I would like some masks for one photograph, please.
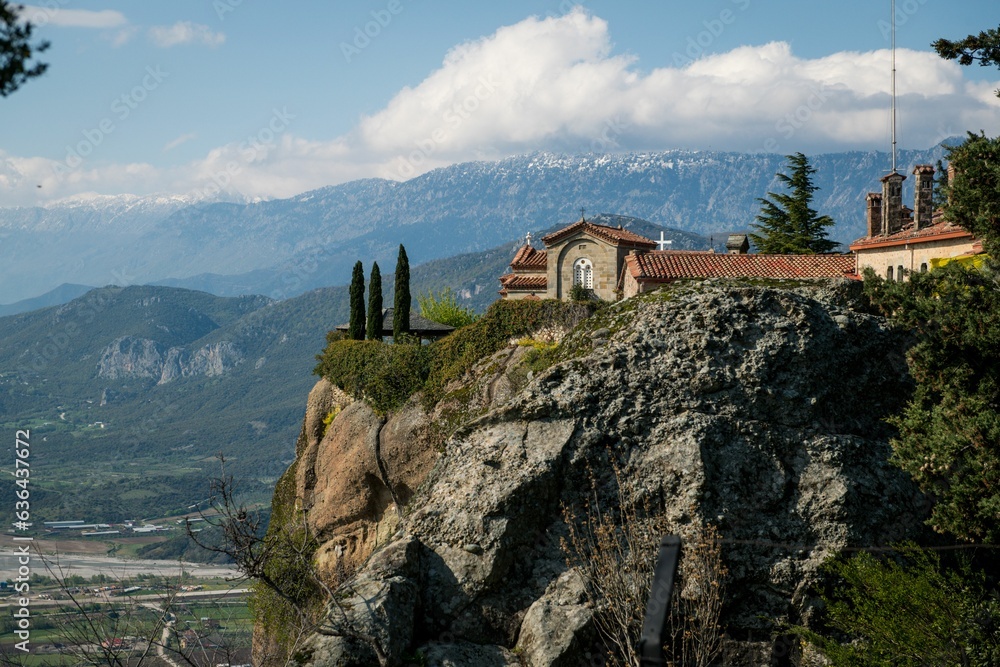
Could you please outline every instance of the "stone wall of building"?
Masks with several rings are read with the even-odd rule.
[[[972,252],[974,241],[968,238],[962,238],[886,247],[859,249],[857,253],[858,273],[863,272],[865,268],[872,268],[879,277],[887,277],[889,266],[893,267],[893,277],[898,280],[898,267],[902,266],[906,273],[921,272],[921,264],[926,264],[929,270],[931,259],[954,257]]]
[[[641,293],[652,291],[661,287],[663,283],[639,283],[636,279],[628,270],[623,268],[622,293],[622,298],[627,299]]]
[[[618,248],[611,244],[597,240],[586,234],[580,233],[572,236],[561,243],[548,248],[548,298],[564,299],[568,297],[573,284],[574,263],[581,258],[586,258],[593,264],[593,290],[596,296],[607,301],[616,300],[617,270],[620,265]]]

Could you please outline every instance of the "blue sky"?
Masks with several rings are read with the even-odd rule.
[[[726,0],[633,2],[548,0],[475,3],[446,0],[305,1],[284,3],[243,0],[172,0],[168,2],[84,2],[45,0],[27,9],[52,47],[43,55],[50,72],[0,102],[0,205],[31,205],[95,193],[278,197],[362,177],[407,178],[445,164],[540,150],[575,152],[649,150],[673,148],[815,153],[835,150],[887,148],[889,134],[888,93],[889,1]],[[980,0],[897,0],[900,146],[922,148],[969,129],[1000,133],[1000,72],[991,68],[962,68],[934,57],[929,45],[936,37],[958,37],[1000,24],[1000,5]]]

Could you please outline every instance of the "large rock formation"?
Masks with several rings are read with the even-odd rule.
[[[431,665],[589,665],[594,609],[559,543],[566,531],[562,507],[583,511],[587,497],[612,508],[619,497],[659,508],[676,530],[711,523],[721,531],[729,582],[724,618],[729,637],[747,643],[771,638],[783,624],[808,621],[819,564],[843,547],[888,544],[917,531],[927,508],[905,474],[889,464],[888,430],[882,419],[902,404],[908,391],[903,338],[879,318],[855,308],[852,285],[774,287],[708,282],[617,303],[579,326],[562,344],[569,358],[533,376],[514,347],[497,354],[470,383],[474,415],[437,452],[432,426],[447,412],[440,405],[427,415],[415,400],[387,422],[321,383],[313,393],[297,461],[298,498],[323,544],[319,559],[328,572],[332,558],[346,558],[357,573],[338,590],[327,621],[300,653],[311,665],[377,665],[370,637],[395,665],[419,653]],[[329,428],[321,429],[322,418],[339,409]]]

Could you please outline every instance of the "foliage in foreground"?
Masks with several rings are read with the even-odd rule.
[[[37,62],[31,65],[29,62],[33,56],[48,49],[50,43],[43,41],[32,45],[31,38],[35,25],[23,19],[22,14],[24,6],[0,0],[0,96],[8,96],[29,80],[43,74],[47,70],[48,64]]]
[[[950,165],[955,168],[955,175],[948,187],[948,198],[944,211],[947,218],[968,230],[982,240],[985,251],[995,258],[1000,256],[1000,138],[988,138],[983,135],[970,134],[961,145],[949,148],[948,158]]]
[[[957,59],[960,65],[967,66],[977,63],[982,66],[994,65],[1000,68],[1000,27],[983,31],[976,35],[970,35],[960,40],[937,39],[932,45],[940,57],[950,60]],[[1000,97],[1000,90],[996,93]]]
[[[1000,278],[996,264],[987,263],[981,271],[954,262],[930,272],[913,274],[907,282],[890,282],[867,273],[864,288],[875,304],[898,325],[915,332],[916,341],[907,358],[917,386],[904,412],[890,420],[899,430],[899,437],[893,441],[894,461],[913,476],[922,489],[936,500],[930,521],[936,530],[950,533],[965,540],[995,543],[1000,539],[1000,338]]]
[[[969,567],[944,569],[938,557],[911,544],[903,547],[895,554],[881,558],[864,552],[849,559],[836,559],[825,567],[841,581],[834,594],[824,596],[827,623],[832,632],[826,637],[814,631],[799,630],[830,659],[834,667],[922,667],[926,665],[958,665],[977,667],[1000,664],[1000,604],[995,595],[987,595],[982,575],[972,573]]]

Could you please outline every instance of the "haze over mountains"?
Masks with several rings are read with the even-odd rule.
[[[105,196],[36,208],[0,208],[0,243],[4,260],[0,269],[0,301],[7,304],[41,295],[65,283],[100,286],[152,283],[203,290],[219,295],[263,294],[281,300],[315,288],[346,283],[355,259],[375,260],[391,271],[399,242],[405,244],[412,264],[488,248],[580,217],[580,209],[634,216],[664,226],[709,236],[747,228],[760,208],[756,199],[777,188],[775,173],[785,169],[786,159],[781,155],[676,151],[574,156],[539,152],[498,161],[455,164],[404,182],[366,179],[314,190],[288,199],[254,202],[194,202],[183,197]],[[885,153],[872,151],[815,155],[816,208],[838,221],[830,237],[846,243],[863,234],[863,194],[873,189],[890,164]],[[900,166],[934,162],[945,153],[940,146],[924,151],[900,151]]]

